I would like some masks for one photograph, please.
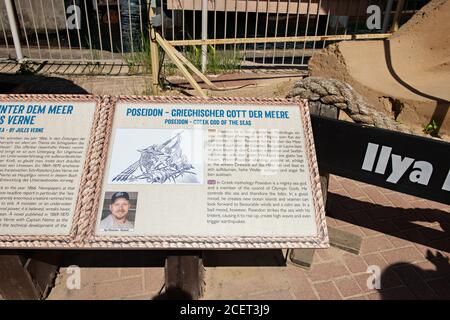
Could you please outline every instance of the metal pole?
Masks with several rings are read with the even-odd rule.
[[[207,25],[208,5],[208,0],[202,0],[202,8],[201,6],[202,14],[202,20],[201,39],[206,41],[207,37]],[[206,71],[207,59],[207,45],[202,45],[201,50],[202,54],[201,61],[201,71],[204,73]]]
[[[10,49],[7,36],[5,27],[3,21],[2,15],[0,15],[0,24],[2,28],[2,32],[4,37],[5,43],[7,50],[8,56],[10,56]]]
[[[22,48],[21,47],[18,29],[17,28],[17,22],[15,19],[14,11],[12,1],[10,0],[5,0],[5,4],[9,22],[10,28],[12,35],[17,58],[19,61],[23,60]]]
[[[401,15],[401,11],[402,11],[404,6],[405,0],[398,0],[396,9],[393,21],[391,26],[391,30],[389,31],[393,32],[397,31],[399,27],[399,20]]]
[[[385,10],[383,24],[382,29],[382,33],[386,33],[390,21],[390,17],[394,1],[395,0],[388,0]]]

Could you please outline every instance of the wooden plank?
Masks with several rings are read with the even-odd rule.
[[[336,229],[332,227],[328,227],[329,238],[330,240],[330,245],[334,246],[341,249],[355,254],[359,254],[361,246],[362,241],[361,237],[354,234]]]
[[[339,35],[305,36],[297,36],[283,37],[251,38],[241,38],[219,39],[208,39],[204,40],[200,39],[194,40],[180,40],[166,41],[173,46],[207,45],[239,44],[258,43],[269,43],[292,42],[305,42],[320,41],[347,40],[380,39],[384,39],[389,37],[392,33],[387,33],[381,34],[371,34],[349,35]]]
[[[172,46],[157,33],[155,33],[156,40],[157,42],[163,49],[172,61],[178,68],[194,89],[200,96],[206,98],[207,96],[206,94],[201,88],[192,76],[184,66],[177,56],[174,52]]]
[[[197,300],[203,295],[203,268],[201,260],[198,255],[178,255],[176,256],[169,256],[166,258],[165,273],[165,289],[166,287],[165,299],[180,299]]]
[[[2,299],[13,300],[36,300],[40,299],[40,294],[34,285],[30,275],[24,267],[23,262],[26,259],[15,251],[2,251],[0,254],[0,295]]]
[[[180,52],[173,47],[171,47],[171,49],[174,53],[180,60],[183,63],[196,75],[209,86],[209,90],[216,91],[223,91],[239,89],[248,86],[252,84],[247,84],[239,86],[231,87],[226,87],[220,88],[218,87],[213,83],[199,70]]]
[[[158,47],[156,41],[156,33],[151,23],[150,24],[150,28],[149,32],[150,38],[150,47],[152,78],[152,94],[155,95],[159,95],[159,78],[158,80],[159,72],[159,68]],[[150,19],[155,15],[153,9],[150,5],[149,7],[149,19]]]
[[[310,268],[313,262],[314,252],[315,254],[315,249],[291,249],[290,252],[289,258],[292,263],[298,266],[303,268],[308,269]]]
[[[56,277],[62,255],[62,251],[58,251],[34,251],[31,256],[26,266],[26,269],[29,273],[32,279],[33,283],[41,298],[46,298],[54,284],[54,281]]]
[[[215,88],[217,88],[206,76],[191,63],[188,59],[184,57],[182,53],[179,52],[179,51],[172,47],[172,49],[174,53],[180,60],[183,63],[196,75],[201,79],[209,86]]]

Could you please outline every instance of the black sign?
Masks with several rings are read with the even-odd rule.
[[[312,115],[312,123],[318,161],[320,170],[341,176],[442,203],[450,204],[450,144],[439,140],[406,134]]]

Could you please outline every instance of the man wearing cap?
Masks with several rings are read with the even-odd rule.
[[[128,220],[127,219],[128,212],[130,207],[129,194],[126,192],[117,192],[112,195],[111,202],[109,206],[110,214],[100,222],[100,229],[105,230],[127,230],[131,231],[134,227],[133,223]]]

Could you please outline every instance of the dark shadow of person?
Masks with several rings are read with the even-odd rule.
[[[333,193],[328,191],[327,210],[327,216],[358,226],[379,232],[388,235],[441,251],[450,253],[450,243],[449,239],[450,231],[450,216],[446,211],[432,208],[403,208],[385,205],[375,204],[368,201],[364,201]],[[435,224],[436,226],[432,227],[420,224],[420,222]]]
[[[153,297],[153,300],[193,300],[193,297],[187,292],[179,288],[174,287],[170,287],[162,293],[157,295],[158,296]]]
[[[88,94],[88,92],[83,88],[74,83],[73,81],[59,77],[46,76],[42,75],[21,75],[0,73],[0,94]]]
[[[425,258],[435,266],[436,270],[430,269],[423,269],[410,263],[402,262],[390,265],[382,272],[381,276],[380,287],[378,290],[382,300],[413,300],[450,299],[450,267],[449,258],[438,252],[434,255],[429,249]]]

